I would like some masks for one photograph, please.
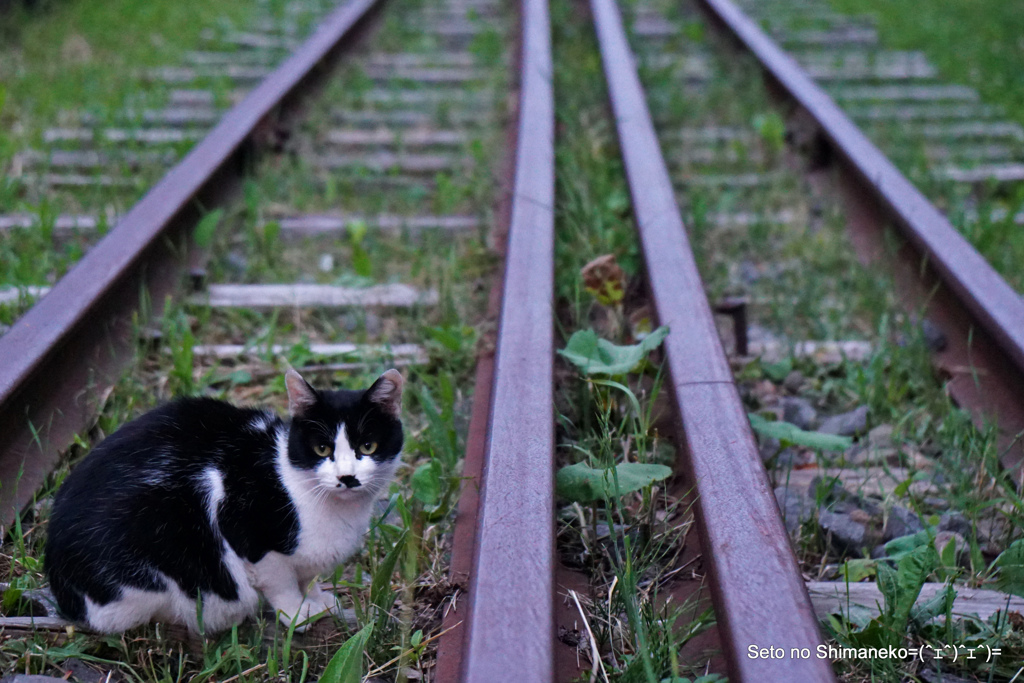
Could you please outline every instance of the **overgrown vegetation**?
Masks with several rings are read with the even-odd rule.
[[[78,438],[3,546],[0,574],[10,583],[5,597],[5,614],[27,613],[45,579],[40,570],[50,498],[70,469],[98,442],[133,417],[174,396],[199,394],[285,409],[283,371],[291,364],[318,386],[365,387],[393,362],[390,347],[407,341],[420,344],[424,356],[406,369],[405,463],[368,536],[363,551],[326,580],[352,620],[323,619],[302,635],[282,626],[269,613],[226,632],[193,639],[155,624],[118,637],[56,633],[8,634],[0,654],[0,672],[61,673],[82,663],[136,681],[359,681],[365,675],[401,681],[430,676],[443,611],[451,598],[447,570],[453,507],[457,502],[477,343],[488,324],[484,313],[496,259],[486,245],[494,190],[490,164],[499,155],[504,111],[501,86],[507,77],[501,21],[468,47],[484,77],[471,88],[481,95],[481,108],[494,112],[466,143],[472,163],[461,172],[404,178],[398,173],[348,168],[327,171],[308,160],[322,151],[328,131],[337,126],[335,111],[387,107],[360,99],[369,87],[358,58],[330,84],[283,155],[269,155],[244,184],[240,202],[206,215],[197,228],[196,245],[211,252],[207,268],[212,282],[316,282],[354,287],[399,282],[438,292],[439,304],[399,312],[384,310],[217,310],[195,302],[170,303],[158,320],[138,323],[140,343],[134,368],[103,399],[96,425]],[[379,230],[372,221],[379,214],[415,216],[436,212],[476,217],[481,229],[450,233],[434,230]],[[403,11],[395,7],[370,47],[431,55],[441,47],[435,40],[423,40],[421,29],[398,20]],[[349,216],[343,231],[296,239],[280,228],[283,216],[308,212]],[[196,344],[241,344],[248,352],[221,361],[193,351]],[[314,343],[365,343],[367,349],[328,357],[316,354]],[[414,86],[393,80],[373,87],[393,95]],[[41,253],[52,247],[43,236],[36,236]],[[420,4],[411,0],[402,6],[410,11]],[[396,189],[391,180],[409,180]]]
[[[805,182],[800,168],[808,163],[782,147],[787,130],[800,131],[767,97],[756,65],[710,37],[696,14],[664,3],[665,13],[679,23],[679,36],[653,46],[636,43],[649,102],[677,181],[702,276],[712,295],[747,296],[751,339],[762,359],[737,365],[737,377],[783,510],[787,513],[805,575],[815,580],[878,579],[888,611],[874,621],[861,611],[854,622],[837,618],[829,625],[837,643],[1002,644],[1003,655],[996,663],[915,663],[844,659],[835,663],[844,680],[900,680],[923,669],[974,673],[985,680],[1009,680],[1020,657],[1020,630],[1009,625],[1004,611],[998,623],[966,620],[937,625],[919,610],[907,616],[924,580],[1023,592],[1014,582],[1021,524],[1021,499],[1011,476],[1000,468],[994,427],[979,428],[952,401],[930,355],[943,340],[921,314],[900,311],[886,277],[859,264],[846,237],[842,205],[827,191]],[[812,431],[832,415],[852,418],[859,412],[865,420],[839,438]],[[837,521],[863,523],[864,536],[842,537]],[[920,526],[899,532],[895,519],[920,520]],[[756,171],[761,179],[745,186],[731,180]],[[697,85],[683,84],[682,73],[704,72]],[[644,59],[668,53],[680,54],[676,63]],[[968,206],[962,197],[948,200],[954,212]],[[799,350],[804,339],[819,343],[816,351]],[[905,566],[907,555],[917,557],[913,570]],[[890,236],[890,248],[898,249],[898,238]],[[825,344],[841,340],[856,341],[850,345]]]
[[[783,505],[806,578],[838,581],[876,580],[884,600],[880,616],[854,609],[830,616],[825,625],[835,646],[998,646],[1000,658],[952,666],[841,658],[835,665],[844,681],[899,681],[935,669],[988,681],[1011,681],[1024,654],[1023,625],[1003,612],[989,620],[952,618],[951,601],[958,586],[991,587],[1024,596],[1024,501],[1000,463],[994,428],[977,426],[953,404],[929,357],[936,341],[923,317],[898,311],[889,280],[858,264],[844,232],[842,207],[828,192],[809,185],[786,144],[788,116],[770,103],[754,64],[724,51],[690,10],[664,3],[678,36],[634,45],[709,296],[748,296],[752,339],[762,358],[736,362],[737,379],[774,485],[800,494],[800,506]],[[487,248],[487,228],[458,236],[402,229],[386,234],[370,225],[377,214],[468,213],[487,226],[494,189],[487,167],[501,143],[499,119],[480,114],[464,147],[474,170],[409,176],[350,163],[332,171],[309,161],[326,147],[338,110],[366,113],[388,108],[379,96],[415,88],[410,82],[373,79],[358,61],[343,71],[281,154],[266,158],[234,207],[208,214],[198,228],[197,245],[212,252],[209,275],[216,282],[310,282],[358,287],[397,281],[439,291],[440,305],[399,314],[376,311],[230,311],[189,304],[170,305],[156,323],[140,324],[136,368],[104,397],[96,425],[79,439],[0,549],[5,614],[29,613],[38,587],[50,495],[89,448],[131,418],[174,395],[201,394],[284,407],[282,373],[287,364],[306,369],[315,383],[363,387],[392,362],[388,346],[414,341],[425,346],[426,362],[408,369],[405,467],[360,555],[327,579],[354,620],[325,620],[302,636],[265,616],[224,633],[191,640],[154,625],[117,637],[57,633],[9,634],[0,653],[1,672],[61,673],[80,663],[118,671],[126,680],[354,681],[366,674],[398,681],[429,677],[442,614],[450,597],[446,566],[477,343],[489,326],[482,314],[495,259]],[[562,564],[581,573],[588,590],[564,596],[580,613],[580,629],[560,635],[603,680],[651,683],[722,680],[710,673],[702,635],[715,623],[687,537],[693,526],[688,494],[672,475],[676,458],[658,354],[664,335],[642,293],[642,266],[593,29],[578,3],[554,2],[552,9],[557,109],[556,307],[561,343],[557,367],[558,549]],[[176,58],[201,39],[201,28],[241,26],[248,9],[230,6],[194,10],[175,44],[147,38],[191,6],[135,5],[122,0],[98,9],[73,1],[18,20],[6,48],[19,77],[0,89],[0,159],[38,141],[43,126],[64,122],[59,110],[86,110],[113,124],[124,107],[158,106],[166,90],[150,86],[141,100],[133,69]],[[35,197],[17,180],[0,184],[0,211],[25,210],[37,215],[38,228],[0,237],[0,283],[22,285],[52,282],[84,253],[94,236],[54,240],[55,215],[85,208],[111,214],[128,206],[148,177],[134,190]],[[505,89],[504,35],[489,27],[468,48],[488,76],[464,91],[496,105]],[[1013,222],[982,216],[962,229],[1012,277],[1019,265]],[[391,11],[373,47],[429,53],[439,47]],[[292,240],[281,225],[290,213],[343,215],[344,233]],[[36,44],[71,44],[80,63],[56,75]],[[818,433],[820,418],[863,410],[863,424],[843,435]],[[196,343],[240,343],[252,352],[228,362],[197,356]],[[848,543],[823,520],[855,511],[864,535]],[[316,356],[313,344],[342,340],[382,347],[333,357]],[[858,341],[863,358],[836,350],[797,352],[803,341]],[[95,75],[109,50],[122,56],[121,80]],[[431,112],[435,123],[451,124],[460,107],[448,101]],[[886,540],[891,522],[902,515],[921,528]],[[925,581],[948,584],[932,601],[914,606]],[[944,198],[953,216],[976,210],[962,194]],[[0,323],[10,323],[28,304],[27,300],[0,311]],[[124,12],[139,37],[125,48]],[[1006,209],[1023,198],[1002,194],[992,200]],[[802,421],[791,407],[809,406],[816,416]],[[698,128],[715,132],[689,139],[678,132]],[[735,183],[737,174],[759,173],[756,183]],[[226,103],[227,85],[211,84]]]
[[[259,7],[243,1],[216,3],[119,0],[98,3],[78,0],[11,6],[0,29],[0,213],[25,215],[28,227],[0,230],[0,288],[51,284],[65,274],[132,204],[202,137],[204,126],[196,124],[169,131],[185,135],[184,139],[156,144],[130,138],[131,134],[152,125],[146,118],[179,106],[169,101],[173,89],[208,89],[214,94],[213,111],[222,111],[237,97],[236,82],[211,74],[183,84],[161,78],[153,72],[170,65],[193,66],[185,58],[191,51],[214,50],[237,51],[239,61],[247,55],[223,39],[260,19],[269,22],[273,29],[300,39],[334,3],[328,1],[308,3],[298,11],[285,0],[271,0]],[[101,166],[69,167],[48,164],[50,151],[81,153],[91,151],[107,159]],[[94,216],[97,225],[78,229],[54,229],[61,214]],[[0,324],[10,324],[23,307],[0,306]],[[288,54],[281,49],[265,56],[270,66]],[[47,176],[77,176],[81,184],[54,181]],[[128,139],[106,138],[109,130],[130,135]],[[95,131],[93,141],[78,140],[75,135]],[[106,178],[108,184],[86,182]]]
[[[706,603],[679,597],[701,591],[700,579],[685,579],[679,572],[693,561],[684,555],[692,520],[687,499],[669,479],[677,453],[664,429],[660,369],[646,359],[670,330],[651,330],[652,315],[637,292],[641,277],[638,246],[596,44],[588,16],[570,3],[552,4],[557,135],[556,146],[556,324],[564,333],[563,361],[556,372],[558,443],[558,551],[564,564],[584,574],[591,595],[575,597],[586,627],[563,637],[563,642],[575,645],[594,671],[610,681],[719,680],[717,675],[704,676],[708,656],[692,640],[714,623]]]
[[[829,0],[829,4],[847,14],[869,14],[876,17],[882,44],[893,49],[915,49],[924,51],[937,66],[945,79],[977,88],[985,102],[1002,105],[1009,116],[1024,124],[1024,75],[1019,67],[1024,51],[1020,38],[1024,33],[1024,17],[1016,6],[997,0],[954,0],[923,2],[872,0]]]
[[[891,2],[884,0],[832,0],[826,4],[851,15],[869,15],[875,19],[882,45],[887,49],[920,50],[934,63],[942,81],[970,86],[978,91],[985,105],[994,106],[1001,115],[1024,125],[1024,74],[1020,67],[1024,54],[1020,36],[1024,33],[1024,13],[1010,3],[993,0],[956,0],[918,3],[905,1]],[[1024,291],[1024,240],[1020,237],[1021,227],[1015,218],[1024,208],[1024,189],[1017,183],[1010,185],[991,183],[984,187],[970,188],[935,181],[930,174],[940,163],[928,158],[921,142],[908,144],[906,125],[871,131],[873,137],[888,154],[895,154],[900,165],[929,196],[948,212],[952,221],[996,269],[1019,291]],[[1023,151],[1019,139],[999,139],[999,143],[1008,144],[1014,154],[1011,160],[1020,160]],[[950,141],[950,149],[963,148],[964,142]],[[974,165],[980,162],[963,159],[959,165]]]

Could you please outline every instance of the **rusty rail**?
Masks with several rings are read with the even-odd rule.
[[[465,630],[461,680],[469,682],[551,681],[554,674],[554,544],[553,451],[554,445],[552,351],[553,347],[554,155],[554,112],[550,34],[547,0],[521,0],[522,38],[518,135],[506,262],[475,549],[469,594],[470,606]]]
[[[932,203],[871,142],[821,87],[751,19],[729,0],[700,0],[715,22],[724,28],[759,60],[761,67],[787,97],[808,113],[820,129],[820,138],[833,150],[841,168],[854,242],[864,260],[885,260],[884,226],[891,220],[908,245],[887,263],[895,275],[900,295],[911,309],[924,307],[951,342],[949,348],[935,356],[940,367],[951,370],[950,390],[955,399],[970,410],[979,425],[994,419],[1000,430],[999,444],[1005,467],[1021,468],[1024,452],[1018,436],[1024,429],[1024,301]]]
[[[0,460],[0,523],[7,523],[32,496],[56,462],[59,452],[95,418],[97,396],[118,378],[119,370],[131,359],[133,344],[133,315],[142,308],[159,309],[165,297],[176,290],[185,264],[182,255],[192,229],[203,211],[224,201],[244,174],[248,157],[284,118],[327,66],[349,47],[383,0],[350,0],[329,15],[305,43],[237,106],[176,166],[43,298],[0,339]]]
[[[834,681],[829,661],[812,658],[761,659],[748,657],[748,647],[776,645],[788,654],[792,648],[814,648],[822,642],[816,619],[726,358],[683,225],[670,178],[614,0],[590,0],[647,271],[647,279],[660,323],[671,328],[665,346],[673,396],[687,447],[682,465],[695,492],[697,519],[711,579],[712,595],[732,681]]]

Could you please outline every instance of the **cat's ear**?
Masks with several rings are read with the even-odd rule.
[[[381,375],[367,391],[366,400],[377,405],[386,413],[397,418],[401,416],[401,401],[405,378],[395,369],[389,369]]]
[[[302,417],[316,402],[316,392],[302,377],[295,369],[289,368],[285,375],[285,379],[289,402],[289,412],[292,417]]]

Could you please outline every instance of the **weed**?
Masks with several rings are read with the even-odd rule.
[[[594,39],[586,18],[571,13],[569,5],[552,5],[556,108],[559,133],[556,143],[556,321],[567,341],[559,352],[569,372],[557,372],[558,470],[556,481],[560,500],[558,546],[563,563],[587,575],[589,595],[572,594],[587,628],[578,649],[612,681],[684,680],[682,674],[699,671],[704,661],[680,661],[679,648],[714,622],[712,613],[671,595],[680,587],[673,579],[693,520],[681,498],[669,493],[674,450],[656,426],[662,415],[655,407],[661,388],[661,373],[645,359],[671,331],[640,322],[636,286],[640,273],[639,250],[630,213],[630,202],[605,98],[604,81]]]
[[[430,183],[389,191],[397,177],[366,172],[358,177],[315,167],[305,154],[267,156],[243,185],[242,200],[202,219],[196,240],[209,254],[208,270],[211,281],[277,282],[310,281],[364,285],[379,282],[401,282],[442,291],[442,307],[407,312],[312,310],[216,310],[192,303],[168,303],[161,317],[144,323],[161,331],[139,347],[136,364],[111,391],[94,428],[80,435],[37,496],[38,503],[18,520],[21,532],[6,540],[0,570],[18,592],[42,586],[41,559],[50,499],[65,475],[95,444],[129,420],[175,395],[214,395],[239,403],[259,402],[284,410],[282,373],[288,363],[300,368],[320,363],[311,344],[342,341],[386,345],[417,341],[424,347],[426,362],[407,371],[405,466],[358,554],[328,578],[342,605],[356,614],[357,629],[327,620],[302,635],[268,615],[198,640],[169,635],[160,623],[115,638],[78,633],[58,647],[39,634],[8,638],[0,655],[0,672],[53,672],[68,657],[118,671],[130,680],[262,681],[355,680],[366,674],[411,678],[432,668],[442,609],[448,597],[447,560],[452,513],[462,482],[460,473],[476,350],[496,261],[485,245],[486,234],[430,234],[404,230],[384,232],[372,223],[377,214],[423,215],[433,206],[477,217],[486,225],[494,190],[489,165],[502,138],[499,130],[480,130],[469,150],[473,163],[441,188]],[[356,106],[372,84],[354,68],[330,82],[294,141],[300,152],[313,149],[335,123],[333,109]],[[345,358],[353,363],[340,370],[325,364],[308,371],[313,382],[322,386],[365,386],[390,364],[387,352]],[[294,240],[281,226],[291,212],[336,212],[341,205],[352,218],[345,234]],[[479,92],[494,97],[495,121],[501,120],[500,86],[506,78],[504,65],[491,54],[507,37],[488,34],[477,49],[486,80]],[[397,18],[414,0],[387,14],[375,48],[390,44],[399,50],[419,49],[428,56],[439,44],[403,38],[422,32]],[[254,349],[252,356],[218,360],[201,357],[192,350],[196,344],[238,343]],[[0,266],[15,273],[30,253],[0,245]],[[44,226],[69,207],[54,200],[40,203]],[[30,238],[36,255],[49,253],[49,235]],[[389,83],[382,88],[398,94],[409,85]],[[224,32],[235,28],[232,21],[217,25]],[[280,355],[268,351],[273,344],[285,347]],[[287,15],[288,3],[274,3]]]

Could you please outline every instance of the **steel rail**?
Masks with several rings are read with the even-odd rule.
[[[917,250],[916,267],[925,263],[956,300],[938,304],[950,326],[970,337],[980,328],[993,342],[968,343],[960,355],[969,367],[988,365],[982,373],[993,388],[972,386],[962,381],[957,399],[998,417],[1000,426],[1013,434],[1024,427],[1024,343],[1024,301],[947,219],[859,129],[825,91],[814,82],[800,66],[730,0],[700,0],[713,17],[758,59],[763,69],[811,116],[848,172],[895,223],[907,241]],[[973,320],[964,321],[955,306],[964,308]],[[917,302],[927,304],[934,295],[916,296]],[[1014,465],[1020,461],[1019,452],[1008,463]]]
[[[489,329],[478,346],[474,383],[474,395],[468,427],[458,504],[452,534],[448,580],[453,593],[442,620],[442,632],[436,652],[435,679],[438,683],[454,683],[460,679],[465,651],[467,626],[464,620],[465,610],[459,609],[463,596],[468,595],[475,556],[481,488],[491,413],[497,329]],[[494,175],[500,181],[496,193],[493,227],[490,238],[494,250],[504,265],[507,252],[516,170],[520,113],[518,90],[522,49],[522,18],[517,11],[515,17],[517,38],[513,43],[512,57],[507,64],[512,87],[517,89],[516,97],[509,100],[510,115],[504,131],[506,152],[494,163]],[[491,281],[485,320],[497,321],[501,311],[505,269],[499,269]]]
[[[305,91],[352,42],[383,0],[350,0],[331,13],[298,49],[238,105],[231,109],[208,135],[128,212],[94,248],[0,339],[0,483],[0,523],[7,523],[27,503],[75,434],[88,427],[95,414],[98,389],[115,382],[121,368],[129,361],[133,347],[133,315],[150,305],[157,311],[165,296],[176,290],[184,266],[183,247],[202,210],[223,201],[244,173],[247,158]]]
[[[712,595],[731,681],[799,681],[806,683],[835,680],[829,661],[812,657],[806,659],[789,657],[792,648],[808,648],[812,654],[822,641],[816,618],[725,355],[679,211],[671,179],[660,148],[615,0],[590,0],[646,267],[648,284],[660,323],[671,328],[665,346],[673,396],[687,449],[681,463],[696,494],[695,510],[711,581]],[[787,655],[785,659],[750,658],[748,647],[780,646]]]
[[[546,0],[522,0],[519,116],[512,202],[499,324],[474,561],[472,568],[461,680],[471,683],[544,683],[554,678],[554,416],[553,397],[554,113],[550,25]]]

